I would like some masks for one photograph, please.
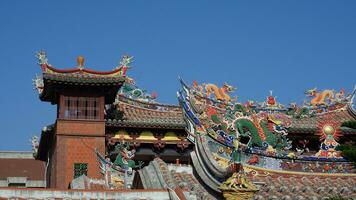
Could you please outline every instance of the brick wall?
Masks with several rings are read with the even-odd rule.
[[[102,179],[103,177],[100,172],[99,163],[95,151],[96,147],[103,155],[105,152],[105,123],[101,121],[71,120],[57,120],[56,131],[56,140],[53,151],[51,169],[51,176],[50,187],[58,189],[67,189],[74,176],[74,163],[88,163],[88,176],[91,178]]]
[[[99,136],[104,136],[105,134],[105,122],[103,121],[80,120],[72,120],[58,119],[56,125],[57,135],[78,135]]]
[[[100,172],[99,163],[95,153],[95,147],[102,153],[106,152],[105,151],[105,137],[96,137],[74,136],[68,136],[58,135],[57,138],[56,153],[55,151],[56,158],[53,166],[55,172],[51,174],[54,175],[52,181],[55,181],[50,185],[58,189],[67,189],[70,183],[74,177],[74,163],[88,163],[88,177],[99,179],[103,178]]]

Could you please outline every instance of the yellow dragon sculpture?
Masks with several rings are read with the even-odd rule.
[[[333,101],[334,99],[334,91],[332,90],[325,90],[321,92],[318,92],[316,87],[305,92],[306,95],[313,97],[310,102],[310,103],[313,107],[317,107],[319,105],[328,105],[328,103],[326,103],[326,100]]]
[[[228,102],[231,101],[231,98],[229,94],[237,89],[232,86],[231,86],[226,83],[224,83],[223,87],[220,88],[214,84],[205,84],[206,95],[209,97],[211,93],[214,93],[216,99],[219,100]]]

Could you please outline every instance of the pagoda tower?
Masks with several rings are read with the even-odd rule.
[[[42,70],[42,77],[36,77],[35,84],[38,91],[40,100],[57,105],[57,116],[54,125],[43,128],[40,143],[36,158],[48,162],[48,166],[46,170],[47,187],[59,189],[67,189],[73,179],[83,175],[96,179],[102,178],[95,152],[96,148],[100,153],[105,154],[105,125],[104,112],[106,104],[112,104],[115,100],[116,95],[125,80],[125,74],[127,67],[121,65],[112,71],[106,72],[102,72],[86,69],[84,67],[84,58],[80,55],[77,60],[77,68],[62,70],[64,69],[57,69],[48,64],[46,55],[44,52],[38,53],[39,62]]]

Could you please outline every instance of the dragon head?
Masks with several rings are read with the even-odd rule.
[[[317,88],[316,87],[312,89],[306,91],[305,94],[308,96],[316,96],[317,92]]]
[[[223,88],[224,88],[226,92],[230,93],[238,89],[230,85],[225,82],[223,86]]]

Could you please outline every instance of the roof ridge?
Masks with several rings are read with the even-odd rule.
[[[172,112],[180,112],[182,111],[168,110],[164,110],[152,109],[138,106],[138,105],[131,104],[127,102],[119,101],[119,103],[121,103],[132,106],[133,107],[145,110],[153,111],[158,112],[165,112],[163,113]],[[177,108],[181,108],[179,107],[177,106]],[[156,104],[156,105],[160,106],[157,104]]]
[[[162,106],[169,107],[180,108],[180,106],[175,104],[168,104],[156,102],[148,102],[142,101],[135,99],[130,98],[122,95],[119,95],[119,98],[127,99],[128,100],[133,101],[135,102],[144,104],[149,105]],[[119,100],[120,102],[124,102],[122,101],[120,101],[120,99]]]

